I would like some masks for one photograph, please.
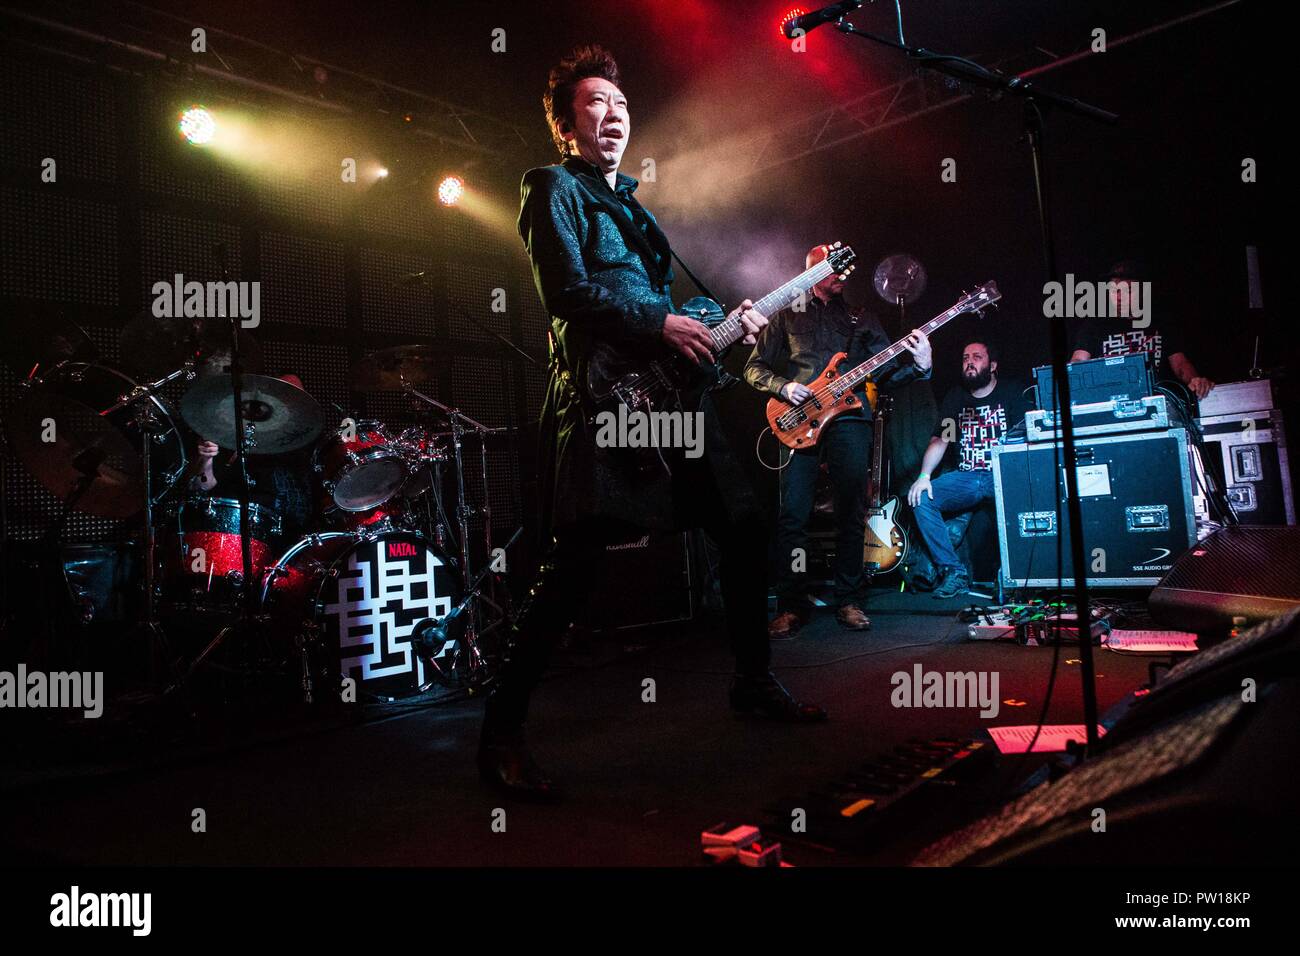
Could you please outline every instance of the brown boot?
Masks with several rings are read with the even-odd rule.
[[[837,609],[836,616],[837,620],[842,627],[849,630],[860,631],[869,630],[871,626],[870,620],[859,606],[850,603],[841,606]]]
[[[793,638],[804,622],[796,612],[787,611],[778,614],[769,624],[768,631],[770,640],[787,640]]]

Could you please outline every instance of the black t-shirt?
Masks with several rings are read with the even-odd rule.
[[[247,461],[251,485],[249,498],[250,502],[271,508],[281,516],[285,536],[296,536],[306,530],[313,517],[313,507],[310,453],[297,452],[279,456],[248,456]],[[217,480],[216,486],[203,493],[215,497],[238,498],[238,465],[233,453],[223,449],[214,460],[213,472]]]
[[[1153,371],[1159,377],[1171,375],[1167,362],[1168,356],[1185,351],[1182,333],[1176,321],[1159,327],[1154,321],[1144,329],[1134,329],[1130,318],[1118,317],[1114,318],[1084,320],[1075,331],[1074,349],[1086,351],[1093,359],[1144,352],[1151,353]]]
[[[1030,406],[1023,383],[999,378],[993,390],[983,398],[974,397],[962,386],[956,386],[949,391],[939,407],[939,418],[933,436],[952,439],[957,451],[957,466],[960,471],[990,470],[992,466],[991,448],[1003,441],[1008,431],[1021,423]]]

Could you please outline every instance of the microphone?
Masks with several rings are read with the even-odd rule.
[[[791,19],[785,23],[783,29],[787,38],[794,38],[796,31],[801,31],[805,34],[816,27],[825,23],[837,21],[862,6],[864,0],[842,0],[842,2]]]

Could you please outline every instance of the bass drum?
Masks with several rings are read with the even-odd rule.
[[[465,646],[458,636],[463,628],[452,627],[444,643],[428,644],[429,623],[449,614],[460,599],[458,576],[450,560],[422,536],[411,532],[386,530],[370,536],[341,532],[310,535],[289,548],[268,572],[263,589],[263,610],[288,633],[305,635],[308,647],[314,647],[312,672],[324,679],[319,688],[327,694],[327,680],[352,678],[359,693],[393,700],[422,692],[454,669]],[[414,646],[423,639],[423,656]]]

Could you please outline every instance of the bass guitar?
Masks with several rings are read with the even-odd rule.
[[[899,356],[906,350],[901,340],[847,372],[840,373],[837,368],[847,357],[845,352],[836,353],[820,376],[809,384],[812,396],[796,406],[776,397],[769,400],[766,407],[767,422],[776,438],[791,449],[804,449],[816,446],[822,432],[840,413],[860,407],[860,400],[852,391],[877,370]],[[1001,297],[995,283],[990,281],[962,298],[952,307],[921,326],[920,330],[928,336],[953,319],[963,314],[978,313],[997,302]]]

